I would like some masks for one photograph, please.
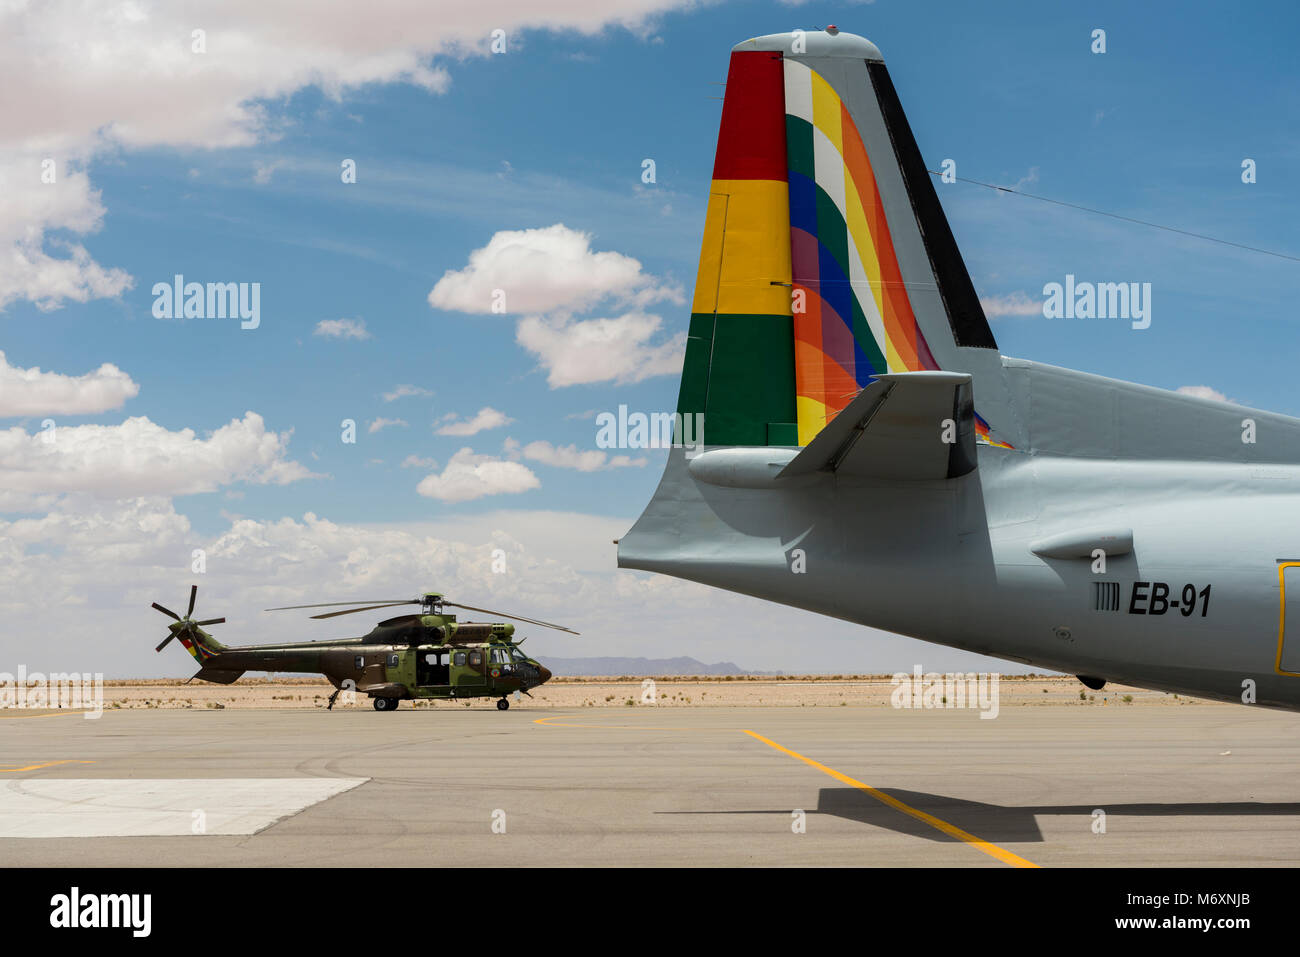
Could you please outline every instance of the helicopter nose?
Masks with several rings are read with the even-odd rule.
[[[540,683],[544,683],[552,677],[552,672],[544,666],[539,665],[539,673]]]

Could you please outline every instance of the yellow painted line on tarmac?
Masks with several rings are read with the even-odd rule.
[[[933,815],[915,808],[890,795],[748,729],[671,727],[632,725],[594,724],[561,721],[563,714],[536,719],[532,723],[550,727],[670,731],[740,731],[784,754],[802,762],[841,782],[860,790],[887,806],[907,815],[1008,865],[1024,868],[1036,868],[1038,865],[1000,846],[984,840]]]
[[[1007,864],[1018,867],[1036,867],[1040,866],[999,846],[983,840],[941,819],[912,807],[894,797],[784,746],[751,730],[745,729],[745,733],[780,752],[803,762],[837,780],[861,790],[877,800],[981,851]]]
[[[32,714],[0,714],[0,720],[14,720],[23,719],[42,718],[65,715],[82,715],[94,713],[88,710],[55,710]]]
[[[29,771],[66,764],[73,763],[88,764],[97,762],[90,760],[67,759],[65,760],[58,760],[19,767],[15,766],[0,765],[0,773],[15,773]]]

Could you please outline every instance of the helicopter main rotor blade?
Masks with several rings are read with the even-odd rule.
[[[197,586],[195,583],[191,588],[191,592],[188,609],[185,617],[188,618],[192,616],[195,604],[197,591]]]
[[[358,608],[352,608],[339,611],[310,616],[311,619],[323,619],[360,612],[381,608],[392,607],[400,605],[416,603],[409,600],[393,602],[381,604],[371,605]]]
[[[420,599],[406,599],[402,600],[378,600],[324,603],[293,606],[286,606],[264,609],[264,611],[291,610],[349,605],[369,605],[375,607],[382,605],[389,605],[409,603],[418,603]]]
[[[193,622],[192,624],[199,626],[203,626],[226,622],[226,618],[224,617],[217,618]]]
[[[507,614],[495,611],[448,601],[443,601],[444,606],[461,608],[470,611],[507,618],[514,620],[562,631],[575,635],[581,634],[567,627],[521,616]]]
[[[152,607],[161,612],[178,621],[180,621],[181,617],[169,609],[155,602],[156,603],[152,603]]]
[[[175,637],[175,633],[170,633],[160,644],[156,646],[155,651],[159,652]]]

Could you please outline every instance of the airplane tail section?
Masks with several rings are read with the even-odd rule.
[[[760,36],[732,51],[678,402],[678,434],[653,498],[618,544],[618,566],[665,574],[894,632],[1063,670],[1098,675],[1094,649],[1056,622],[1057,599],[1090,573],[1041,565],[1094,556],[1098,544],[1116,556],[1137,552],[1129,519],[1167,494],[1204,495],[1216,515],[1235,492],[1279,496],[1295,472],[1268,464],[1300,465],[1300,420],[1001,356],[880,53],[864,38],[828,31]],[[1019,638],[999,637],[1011,619],[1023,627]],[[1005,612],[1026,594],[1038,604]],[[1107,283],[1106,295],[1119,298],[1123,284]]]
[[[1008,400],[997,347],[880,54],[873,44],[852,34],[795,32],[747,40],[732,51],[677,413],[703,425],[704,445],[805,447],[880,374],[944,370],[972,374],[976,410],[973,420],[979,441],[1013,446],[1017,426]]]
[[[1022,449],[1023,429],[1003,362],[880,52],[862,37],[830,30],[762,36],[736,45],[731,56],[677,408],[679,433],[656,494],[619,547],[619,566],[657,571],[759,594],[771,594],[750,575],[778,574],[786,568],[775,542],[800,531],[783,527],[782,513],[799,518],[808,500],[799,490],[829,473],[865,481],[944,482],[977,469],[976,444]]]

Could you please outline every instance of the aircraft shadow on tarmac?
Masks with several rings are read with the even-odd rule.
[[[1083,827],[1090,827],[1093,810],[1102,809],[1108,817],[1144,816],[1165,817],[1300,816],[1300,803],[1229,802],[1173,803],[1101,803],[1082,805],[1001,806],[928,793],[896,789],[879,789],[882,793],[990,842],[1040,842],[1044,840],[1037,818],[1041,816],[1079,816]],[[926,823],[883,803],[855,788],[822,788],[816,808],[806,809],[808,814],[829,815],[933,841],[951,843],[959,840]],[[776,810],[675,811],[668,814],[766,814],[790,817],[792,809]]]

